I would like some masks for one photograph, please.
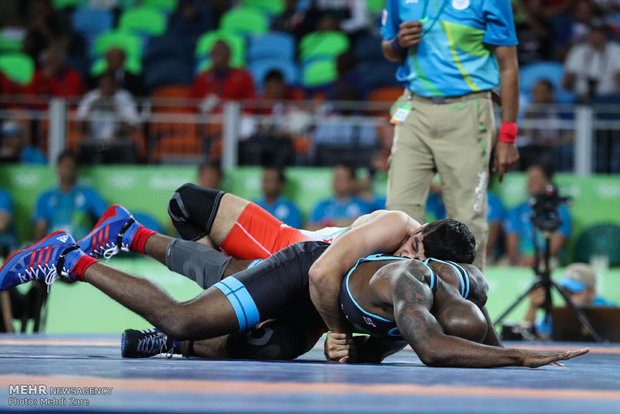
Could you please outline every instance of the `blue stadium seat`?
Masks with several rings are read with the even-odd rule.
[[[399,84],[395,76],[399,64],[394,62],[390,62],[384,59],[385,60],[373,62],[370,61],[361,63],[357,65],[357,69],[364,80],[365,84],[368,89],[373,89],[388,86],[397,86]]]
[[[573,103],[577,101],[577,96],[569,91],[563,90],[561,85],[564,72],[562,64],[557,62],[549,61],[543,61],[528,65],[520,69],[519,78],[520,76],[520,89],[522,94],[530,98],[532,86],[539,80],[548,79],[553,84],[555,97],[558,103]]]
[[[274,70],[279,70],[283,74],[285,81],[288,85],[299,85],[299,71],[296,65],[293,61],[285,59],[263,59],[261,60],[250,63],[249,68],[255,82],[255,84],[259,92],[263,91],[264,87],[264,78],[269,71]]]
[[[149,93],[159,87],[170,85],[191,85],[193,81],[193,64],[173,59],[162,58],[151,61],[149,65],[145,65],[143,72],[143,79],[145,87]]]
[[[194,54],[195,42],[185,36],[169,35],[164,35],[162,36],[154,37],[149,40],[146,46],[143,54],[143,58],[145,62],[162,58],[179,59],[186,61],[193,62]]]
[[[83,7],[85,8],[80,8],[75,11],[72,16],[72,30],[84,36],[95,36],[99,34],[112,29],[114,24],[114,18],[112,12],[96,8]]]
[[[264,35],[251,37],[246,57],[249,62],[265,59],[282,59],[295,60],[295,42],[294,37],[286,33],[278,32],[272,32]]]
[[[114,17],[112,12],[96,8],[83,7],[76,10],[71,17],[73,31],[80,35],[86,40],[87,50],[90,50],[95,38],[100,34],[110,30],[114,27]]]

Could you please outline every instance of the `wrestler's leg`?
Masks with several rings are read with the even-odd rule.
[[[254,259],[265,258],[291,244],[310,239],[298,230],[286,226],[279,220],[257,205],[235,195],[186,183],[174,193],[169,201],[168,212],[175,226],[183,239],[204,242],[206,245],[219,248],[230,256],[243,259]]]
[[[240,197],[218,190],[200,187],[191,183],[187,183],[177,189],[172,195],[169,201],[168,210],[169,215],[175,227],[184,240],[199,240],[211,243],[217,248],[223,241],[245,208],[250,202]]]
[[[124,306],[143,317],[168,336],[179,339],[200,339],[219,336],[237,331],[239,327],[238,319],[232,305],[224,294],[216,288],[211,288],[192,300],[180,303],[170,296],[158,285],[146,279],[137,277],[115,269],[101,263],[95,263],[87,269],[84,275],[84,280]]]
[[[184,356],[194,356],[202,358],[256,359],[265,360],[283,360],[294,359],[309,351],[320,338],[322,331],[296,325],[285,321],[275,320],[268,320],[251,329],[219,337],[196,341],[182,341],[181,350]]]

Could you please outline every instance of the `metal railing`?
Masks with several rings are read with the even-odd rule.
[[[76,113],[77,101],[51,99],[48,106],[40,100],[31,104],[1,101],[0,121],[15,120],[26,127],[29,142],[45,151],[51,163],[67,147],[92,151],[106,151],[122,142],[131,144],[136,155],[135,160],[144,163],[195,163],[202,159],[221,160],[223,168],[233,168],[238,165],[283,162],[294,165],[326,165],[341,160],[362,165],[368,162],[375,151],[389,152],[393,132],[387,114],[392,102],[332,102],[298,101],[207,102],[184,99],[146,99],[138,102],[140,123],[119,142],[92,142],[83,126],[86,122],[101,121],[95,113],[86,120],[79,120]],[[527,163],[531,157],[553,162],[557,170],[584,175],[594,173],[620,173],[620,106],[553,106],[532,106],[524,110],[519,120],[519,142],[522,159]]]

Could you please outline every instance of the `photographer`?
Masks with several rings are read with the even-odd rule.
[[[559,284],[568,294],[574,305],[580,308],[590,306],[616,306],[616,304],[597,295],[597,277],[595,272],[589,265],[582,263],[574,263],[567,267]],[[530,297],[530,301],[528,309],[523,320],[525,324],[531,325],[535,324],[537,336],[541,339],[551,339],[552,328],[551,321],[544,318],[536,319],[536,311],[543,306],[545,299],[545,289],[541,286],[531,292]]]
[[[544,237],[541,231],[534,228],[532,221],[533,209],[529,202],[526,201],[509,211],[505,224],[506,242],[506,251],[512,265],[521,266],[533,266],[535,262],[535,252],[537,247],[541,255],[544,249]],[[555,206],[561,220],[559,228],[550,235],[550,258],[556,262],[571,233],[571,218],[568,209],[563,205]],[[527,170],[527,191],[530,198],[540,195],[544,191],[546,186],[552,183],[552,172],[549,167],[541,164],[533,164]],[[537,246],[533,245],[535,241]]]

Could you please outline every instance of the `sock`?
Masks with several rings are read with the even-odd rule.
[[[139,253],[144,254],[145,245],[149,237],[158,232],[156,232],[145,227],[141,225],[136,231],[133,238],[130,246],[130,250]]]
[[[82,255],[78,260],[75,265],[71,273],[73,274],[73,278],[76,280],[84,281],[84,274],[89,267],[98,261],[94,258],[87,255]]]
[[[181,341],[173,341],[173,353],[176,354],[180,354],[182,353],[181,348]]]

